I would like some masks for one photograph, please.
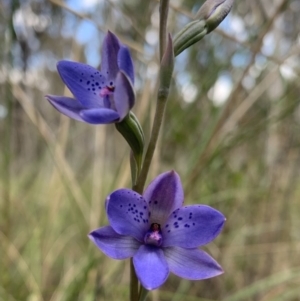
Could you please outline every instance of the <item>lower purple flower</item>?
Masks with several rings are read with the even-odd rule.
[[[218,211],[206,205],[198,205],[182,206],[184,199],[182,185],[178,175],[174,170],[160,175],[152,181],[145,191],[143,196],[129,189],[119,189],[108,196],[106,202],[106,209],[110,226],[106,226],[93,231],[89,234],[89,238],[94,242],[96,246],[108,256],[115,259],[125,259],[133,256],[133,262],[137,276],[143,286],[149,290],[156,289],[166,281],[170,272],[185,279],[198,280],[214,277],[223,273],[221,266],[211,257],[207,253],[197,248],[212,241],[221,231],[225,221],[224,215]]]

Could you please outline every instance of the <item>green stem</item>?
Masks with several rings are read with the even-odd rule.
[[[169,87],[162,87],[161,82],[158,92],[156,110],[150,139],[149,143],[144,160],[143,165],[141,170],[138,170],[137,178],[137,182],[135,185],[133,182],[133,190],[141,194],[143,193],[144,187],[150,166],[156,146],[159,134],[165,111],[167,100],[169,93]],[[167,43],[167,22],[169,6],[169,0],[160,0],[160,28],[159,33],[160,47],[160,61],[161,61],[165,52]],[[138,280],[134,268],[132,259],[131,258],[130,269],[130,301],[141,301],[145,299],[147,294],[147,290],[145,290],[141,285],[140,294],[138,294]]]
[[[138,177],[137,182],[133,189],[142,195],[150,166],[156,146],[160,130],[165,112],[166,105],[169,93],[169,86],[162,86],[162,83],[160,81],[160,86],[158,91],[156,109],[152,130],[150,139],[140,174]],[[167,22],[169,6],[169,0],[160,0],[160,21],[159,32],[160,54],[160,61],[161,61],[166,49],[167,41]]]
[[[165,111],[168,96],[169,92],[169,89],[164,89],[163,91],[159,90],[158,93],[156,110],[150,140],[144,160],[142,169],[137,181],[137,184],[132,188],[136,191],[141,194],[142,194],[148,173],[153,156],[156,146],[159,134],[163,119]]]
[[[145,287],[141,286],[140,291],[139,297],[139,301],[145,301],[145,300],[147,296],[149,291],[144,288]]]
[[[138,281],[133,264],[133,260],[131,257],[130,262],[130,301],[137,301],[139,300],[138,287]]]
[[[167,41],[167,24],[169,5],[169,0],[161,0],[160,3],[160,23],[159,38],[160,58],[160,62],[165,52]]]

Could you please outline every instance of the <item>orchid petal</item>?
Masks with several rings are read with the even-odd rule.
[[[163,247],[174,246],[186,248],[195,248],[208,243],[214,239],[221,231],[225,221],[225,218],[222,213],[206,205],[194,205],[183,207],[174,211],[165,225],[161,229],[164,240],[162,245]]]
[[[100,90],[106,86],[106,79],[104,75],[98,70],[88,65],[80,63],[69,61],[62,60],[58,62],[57,67],[59,73],[61,77],[64,82],[68,87],[75,97],[83,106],[91,108],[104,107],[102,98],[100,95]]]
[[[114,34],[109,31],[105,37],[102,50],[101,67],[101,72],[105,75],[109,82],[114,80],[116,76],[119,71],[118,60],[118,54],[120,47],[120,43],[118,39]]]
[[[163,253],[162,249],[147,245],[142,245],[134,256],[133,258],[133,262],[137,276],[143,287],[149,290],[155,289],[162,285],[167,279],[169,274],[169,270],[167,262]]]
[[[121,70],[125,72],[125,73],[130,79],[133,85],[134,81],[134,68],[131,56],[129,50],[126,46],[122,45],[121,46],[118,55],[118,65],[120,69]]]
[[[138,241],[143,242],[145,233],[149,230],[149,213],[147,204],[142,196],[135,192],[129,189],[119,189],[114,192],[107,198],[106,202],[106,206],[108,218],[111,226],[118,234],[123,235],[131,236],[137,239]]]
[[[84,109],[86,109],[77,100],[72,98],[61,96],[50,95],[46,95],[47,100],[60,112],[65,115],[73,119],[84,122],[80,115],[80,111]]]
[[[152,181],[145,191],[143,195],[145,199],[148,203],[150,208],[151,216],[151,222],[155,222],[163,225],[167,220],[171,213],[182,206],[184,198],[183,194],[183,190],[180,178],[175,171],[172,171],[161,174]]]
[[[221,266],[209,255],[205,252],[201,250],[195,249],[185,249],[176,247],[164,248],[164,254],[168,263],[171,272],[180,277],[191,280],[200,280],[209,278],[217,276],[223,273]]]
[[[129,79],[123,72],[119,72],[116,78],[116,82],[114,94],[114,100],[116,109],[120,116],[120,120],[121,120],[128,114],[130,109],[133,107],[135,100],[135,96],[133,88]]]
[[[118,121],[120,117],[118,113],[111,109],[103,108],[93,108],[95,109],[90,109],[81,111],[80,115],[84,121],[93,124],[107,124],[112,123]]]
[[[89,237],[98,248],[106,255],[112,258],[117,259],[125,259],[131,257],[136,253],[140,246],[140,243],[132,237],[120,235],[115,232],[110,226],[106,226],[93,231],[89,235]]]

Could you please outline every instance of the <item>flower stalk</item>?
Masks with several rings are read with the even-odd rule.
[[[131,257],[130,262],[130,300],[135,301],[139,301],[139,289],[138,278],[137,278],[135,270],[133,264],[133,260]]]
[[[139,193],[143,192],[144,187],[150,166],[156,146],[160,130],[165,112],[166,105],[169,94],[169,90],[174,66],[174,53],[172,39],[169,34],[167,47],[164,55],[161,62],[160,73],[160,83],[158,91],[156,109],[152,130],[150,139],[146,154],[144,160],[142,169],[137,181],[137,184],[132,188]]]
[[[160,3],[160,18],[159,37],[159,42],[160,56],[160,60],[162,60],[163,56],[164,55],[167,43],[167,25],[169,6],[169,0],[161,0]]]
[[[172,40],[170,36],[169,37],[167,46],[167,24],[169,5],[169,0],[160,0],[160,15],[159,38],[159,45],[161,66],[160,71],[160,85],[157,98],[156,112],[155,115],[152,129],[151,136],[141,171],[137,175],[137,184],[133,183],[133,189],[139,193],[143,192],[144,187],[157,142],[164,114],[169,93],[169,89],[174,65],[174,56]],[[138,280],[137,280],[134,268],[131,260],[131,294],[131,301],[142,300],[146,297],[146,291],[141,284],[141,286],[139,299],[135,299],[136,296]],[[169,65],[164,67],[164,62],[168,63]],[[164,57],[165,51],[167,56],[164,61]],[[164,77],[162,73],[165,73]]]
[[[149,291],[147,290],[142,286],[141,287],[139,295],[139,301],[145,301]]]

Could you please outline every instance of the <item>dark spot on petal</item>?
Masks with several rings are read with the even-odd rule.
[[[91,84],[90,83],[90,81],[87,81],[87,85]]]
[[[180,217],[179,216],[178,220],[182,220],[184,218]]]

